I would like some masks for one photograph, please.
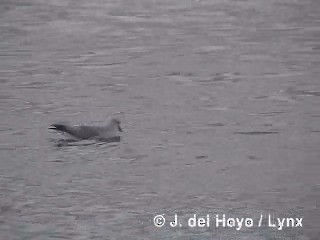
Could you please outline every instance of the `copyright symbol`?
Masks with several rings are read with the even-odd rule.
[[[158,227],[159,228],[163,227],[165,223],[165,219],[163,215],[156,215],[153,220],[154,224],[154,226]]]

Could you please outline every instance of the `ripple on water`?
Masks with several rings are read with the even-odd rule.
[[[235,131],[234,134],[249,135],[253,136],[260,135],[278,134],[280,132],[278,131]]]
[[[209,84],[212,83],[223,83],[228,82],[235,83],[240,81],[241,79],[241,74],[237,72],[233,73],[224,72],[222,73],[217,73],[213,76],[209,78],[201,79],[198,80],[198,82],[206,84],[205,83]]]

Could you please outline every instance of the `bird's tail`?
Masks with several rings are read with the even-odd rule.
[[[52,129],[57,131],[66,132],[68,131],[66,126],[62,124],[54,124],[50,126],[49,129]]]

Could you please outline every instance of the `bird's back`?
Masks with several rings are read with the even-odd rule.
[[[77,127],[73,127],[72,135],[78,138],[85,139],[93,138],[94,137],[99,136],[99,135],[102,131],[103,130],[99,127],[89,126],[75,126]]]

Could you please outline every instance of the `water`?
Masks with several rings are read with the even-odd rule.
[[[123,1],[1,0],[0,5],[0,190],[0,239],[14,240],[23,239],[261,239],[319,239],[319,203],[320,83],[319,78],[320,2],[316,0],[299,1],[295,0],[269,1],[256,0],[182,1],[155,0]],[[163,228],[155,228],[152,218],[162,212],[171,221],[175,213],[185,220],[194,215],[221,214],[236,217],[251,217],[256,222],[261,214],[274,214],[280,217],[303,217],[303,228],[287,228],[281,231],[266,227],[245,228],[241,230],[218,228],[170,228],[167,223]],[[120,117],[125,134],[121,142],[112,144],[96,143],[56,147],[51,140],[62,137],[47,130],[49,125],[60,120],[78,124],[104,124],[110,115]]]

